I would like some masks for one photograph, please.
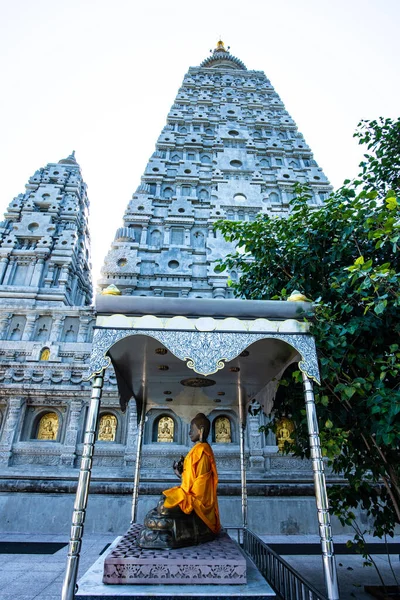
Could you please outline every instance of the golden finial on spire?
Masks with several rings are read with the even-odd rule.
[[[221,37],[217,43],[217,47],[216,50],[219,51],[226,51],[225,48],[224,43],[221,39]]]

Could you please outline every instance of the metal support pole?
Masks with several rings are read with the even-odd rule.
[[[96,433],[104,375],[104,370],[100,374],[95,376],[92,385],[92,395],[86,420],[84,442],[79,477],[74,506],[66,570],[63,583],[61,600],[74,600],[76,589],[75,591],[77,577],[84,525],[88,496]]]
[[[247,517],[248,509],[247,487],[246,476],[245,451],[245,434],[246,422],[244,410],[245,410],[244,403],[244,394],[241,386],[239,383],[238,388],[239,421],[240,441],[240,458],[241,480],[241,494],[242,516],[242,522],[243,528],[247,528],[248,520],[248,515]]]
[[[314,483],[321,544],[324,574],[328,600],[339,600],[339,595],[336,566],[332,536],[324,467],[321,450],[317,417],[312,383],[306,374],[303,373],[303,385],[305,400],[311,457],[314,477]]]
[[[136,454],[135,468],[134,475],[134,482],[132,500],[131,525],[136,522],[137,515],[137,511],[139,492],[139,486],[140,470],[142,451],[143,437],[145,421],[146,409],[146,398],[144,395],[142,403],[141,413],[138,431]]]

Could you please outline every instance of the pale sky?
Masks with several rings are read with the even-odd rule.
[[[137,186],[186,71],[207,57],[221,35],[232,54],[241,59],[249,69],[264,71],[310,146],[317,161],[335,187],[357,174],[362,153],[352,135],[359,120],[382,116],[396,118],[399,114],[400,87],[398,30],[400,21],[400,0],[230,0],[192,2],[188,0],[134,2],[130,0],[0,0],[0,158],[1,170],[0,211],[2,215],[12,198],[23,191],[29,177],[39,168],[67,156],[74,149],[87,184],[91,207],[92,258],[95,282],[98,277],[102,261],[122,220],[126,206]]]

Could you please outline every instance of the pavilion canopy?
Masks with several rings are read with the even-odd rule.
[[[300,344],[310,340],[306,315],[310,316],[310,304],[302,302],[188,299],[121,296],[99,296],[96,305],[98,315],[95,342],[110,359],[115,369],[122,409],[133,396],[138,406],[138,415],[144,400],[148,411],[154,405],[174,408],[174,412],[189,422],[198,411],[208,414],[217,406],[234,411],[238,411],[238,396],[245,404],[257,399],[266,412],[270,412],[277,383],[289,364],[304,359],[303,352],[299,352]],[[293,340],[300,342],[293,345]]]

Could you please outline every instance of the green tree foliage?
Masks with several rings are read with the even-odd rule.
[[[348,181],[320,207],[311,205],[308,187],[297,185],[287,219],[260,214],[254,222],[220,221],[217,225],[226,239],[236,244],[240,251],[229,255],[221,264],[221,269],[234,269],[242,275],[238,282],[230,282],[237,296],[252,299],[286,299],[295,289],[314,300],[315,315],[312,320],[311,332],[316,338],[323,384],[315,389],[323,452],[334,472],[345,476],[347,484],[329,489],[332,510],[345,522],[351,525],[355,507],[361,505],[372,519],[374,535],[392,535],[395,524],[400,522],[400,344],[399,340],[400,222],[400,120],[380,119],[372,122],[361,121],[355,135],[367,148],[358,180]],[[297,384],[284,380],[278,392],[274,415],[275,420],[289,414],[296,424],[296,445],[290,450],[300,456],[308,456],[308,441],[303,398],[299,387],[300,375],[296,370],[292,375]]]

